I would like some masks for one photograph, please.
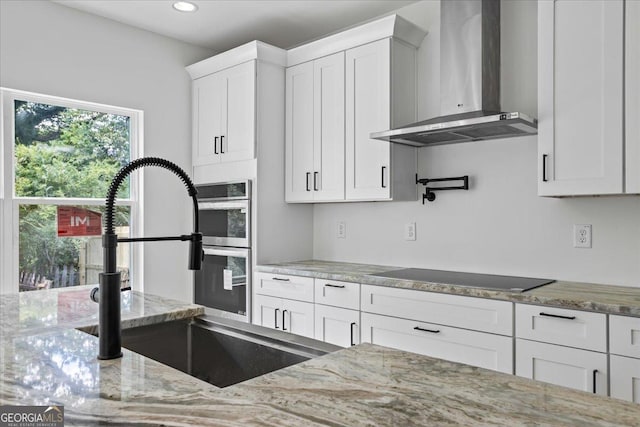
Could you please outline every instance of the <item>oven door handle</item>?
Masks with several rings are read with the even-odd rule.
[[[208,246],[204,246],[203,251],[205,255],[220,256],[235,256],[247,258],[249,254],[249,249],[243,248],[216,247]]]
[[[249,209],[249,200],[239,200],[237,201],[211,202],[198,202],[198,210],[218,210],[241,209]]]

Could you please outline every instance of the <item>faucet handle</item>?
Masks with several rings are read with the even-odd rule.
[[[202,233],[198,232],[195,232],[191,234],[189,249],[189,261],[188,270],[200,270],[202,265],[202,261],[204,257],[202,238]]]

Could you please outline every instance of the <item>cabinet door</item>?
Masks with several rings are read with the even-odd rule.
[[[539,111],[538,162],[539,178],[538,193],[543,196],[623,193],[623,28],[623,0],[556,0],[538,2]]]
[[[610,386],[611,392],[611,397],[625,400],[636,403],[640,403],[640,359],[612,355],[610,356],[611,376],[611,382]]]
[[[290,300],[282,300],[282,329],[291,333],[304,336],[311,338],[314,338],[314,304],[310,303]]]
[[[314,114],[313,95],[314,87],[313,62],[308,62],[286,69],[286,89],[285,142],[286,146],[285,177],[286,188],[285,195],[287,202],[313,201],[312,181],[313,175]]]
[[[313,189],[314,189],[314,201],[332,201],[345,200],[345,189],[344,185],[345,177],[344,161],[345,151],[345,133],[344,124],[345,120],[344,91],[345,78],[344,51],[339,53],[314,61],[314,145]]]
[[[216,163],[220,161],[219,148],[220,147],[221,125],[222,114],[221,109],[222,104],[221,97],[221,86],[219,73],[215,73],[198,79],[193,82],[193,142],[193,152],[192,159],[194,165],[198,165]]]
[[[389,168],[390,164],[390,143],[369,138],[371,132],[381,131],[390,129],[390,39],[384,39],[346,51],[346,114],[345,118],[346,136],[346,200],[388,200],[391,196]]]
[[[640,81],[638,77],[640,73],[640,1],[625,1],[625,8],[625,116],[626,127],[625,131],[626,167],[626,193],[640,194]]]
[[[319,340],[343,347],[348,347],[360,343],[360,314],[358,311],[316,304],[315,307],[315,339]]]
[[[439,325],[366,313],[361,313],[362,331],[361,341],[457,362],[513,374],[513,341],[511,337],[502,336]]]
[[[255,126],[256,116],[255,112],[256,76],[256,66],[255,61],[249,61],[221,72],[222,98],[224,104],[222,109],[221,156],[221,162],[230,162],[254,158],[255,134]]]
[[[261,295],[254,295],[253,300],[253,309],[252,318],[254,324],[275,329],[282,329],[282,300],[278,298]]]
[[[516,338],[516,375],[588,392],[592,392],[607,396],[607,358],[606,354],[556,345],[529,341]]]

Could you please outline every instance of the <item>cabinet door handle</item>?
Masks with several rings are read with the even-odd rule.
[[[350,342],[351,346],[357,345],[354,342],[354,326],[356,326],[356,322],[352,322],[350,326]]]
[[[287,313],[287,310],[283,310],[282,315],[282,330],[285,331],[287,330],[285,326],[285,313]]]
[[[594,369],[593,372],[593,393],[596,394],[597,392],[596,382],[598,370],[596,369]]]
[[[381,186],[382,188],[386,188],[385,181],[385,172],[386,166],[382,166],[381,169]]]
[[[214,139],[214,154],[219,154],[218,151],[218,136],[215,136]]]
[[[570,320],[575,320],[576,318],[576,316],[567,316],[551,314],[540,312],[539,315],[542,316],[557,318],[565,319]]]
[[[306,191],[311,191],[309,182],[311,173],[309,172],[307,172],[306,175]]]
[[[440,330],[434,330],[430,329],[422,328],[418,326],[414,327],[414,330],[417,330],[425,332],[434,333],[440,333]]]
[[[224,154],[225,153],[223,149],[224,137],[224,135],[220,136],[220,154]]]
[[[272,280],[279,281],[289,282],[290,280],[291,279],[285,278],[272,277]]]
[[[543,154],[542,159],[542,180],[543,182],[547,182],[548,180],[546,173],[546,166],[548,154]]]
[[[317,184],[318,172],[314,172],[313,177],[313,183],[314,191],[318,191],[319,190]]]
[[[278,325],[277,324],[278,316],[278,312],[280,311],[277,307],[274,311],[274,325],[275,329],[279,329]]]
[[[326,287],[338,288],[342,289],[345,288],[345,285],[336,285],[327,283],[327,284],[323,285]]]

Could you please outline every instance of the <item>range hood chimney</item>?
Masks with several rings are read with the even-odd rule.
[[[440,93],[441,116],[409,125],[398,129],[371,133],[371,138],[414,146],[429,146],[537,134],[537,120],[517,112],[501,112],[500,105],[500,0],[441,0]]]

